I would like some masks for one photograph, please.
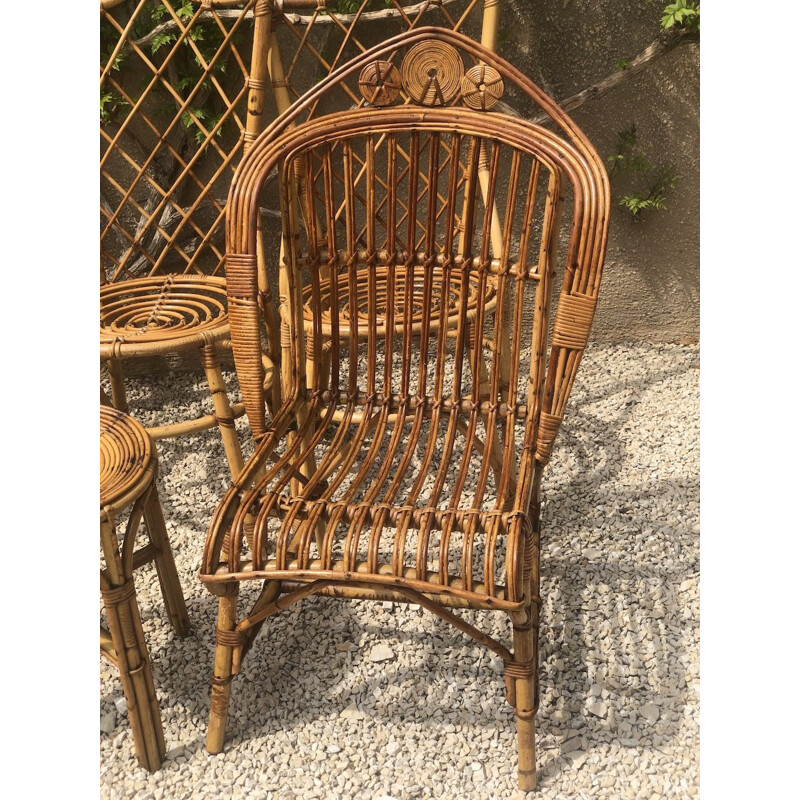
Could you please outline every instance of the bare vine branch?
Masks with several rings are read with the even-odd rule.
[[[559,106],[567,113],[581,106],[589,100],[601,97],[642,71],[650,64],[668,53],[681,44],[692,42],[699,42],[699,33],[690,31],[684,28],[673,28],[660,36],[632,59],[624,68],[618,69],[600,81],[569,97],[559,102]],[[550,118],[547,114],[541,114],[531,119],[535,123],[540,124]],[[511,110],[507,105],[503,110]]]
[[[401,17],[401,12],[395,7],[362,13],[336,14],[336,18],[340,23],[348,24],[358,19],[362,21],[370,21],[392,19]],[[294,24],[308,25],[312,23],[316,25],[328,25],[336,23],[331,14],[317,15],[316,19],[311,15],[305,15],[283,11],[281,15]],[[177,23],[173,20],[169,20],[152,29],[149,33],[132,43],[141,47],[146,45],[160,34],[178,29]],[[201,19],[207,18],[212,19],[214,15],[223,19],[236,19],[243,15],[241,10],[217,10],[216,12],[206,11],[199,15]],[[431,0],[421,0],[423,1],[402,9],[407,17],[413,17],[421,13],[431,5]],[[244,14],[245,19],[252,19],[254,11],[250,10]],[[441,0],[440,4],[444,6],[451,4],[456,0]]]

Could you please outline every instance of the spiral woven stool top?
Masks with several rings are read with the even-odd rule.
[[[124,497],[132,493],[140,484],[143,491],[152,479],[155,465],[155,457],[151,439],[141,424],[130,416],[111,407],[100,406],[100,503],[101,509],[116,505]]]
[[[409,322],[413,331],[421,330],[423,317],[428,317],[431,331],[437,330],[441,321],[442,305],[446,306],[444,317],[449,328],[457,324],[462,293],[462,276],[456,271],[450,272],[447,298],[444,297],[444,272],[439,266],[431,269],[431,300],[427,306],[424,302],[424,272],[419,266],[410,284],[404,267],[394,267],[394,283],[390,284],[390,268],[386,266],[374,267],[374,296],[378,334],[384,334],[391,306],[395,328],[402,327],[406,310],[410,312]],[[339,333],[342,338],[350,335],[350,325],[357,319],[359,336],[367,336],[369,323],[370,281],[368,267],[359,270],[355,291],[356,309],[351,308],[349,278],[347,273],[340,273],[337,280],[339,308]],[[322,330],[324,335],[331,335],[331,312],[332,286],[328,279],[320,282],[321,301],[327,308],[322,315]],[[466,292],[467,320],[472,321],[477,314],[478,276],[474,273],[469,276]],[[313,317],[309,304],[312,288],[308,285],[303,291],[305,324],[310,328]],[[486,308],[491,310],[496,302],[492,285],[486,289]]]
[[[133,279],[107,284],[101,287],[100,343],[102,356],[148,355],[219,340],[229,335],[227,311],[226,283],[224,278],[198,275],[168,275]]]

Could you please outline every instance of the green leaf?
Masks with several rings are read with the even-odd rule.
[[[107,124],[125,107],[129,106],[129,103],[121,96],[112,90],[104,91],[101,88],[100,101],[100,118],[102,124]]]
[[[151,53],[154,54],[162,47],[167,44],[174,43],[177,39],[176,34],[172,33],[161,32],[156,35],[151,42]]]
[[[191,0],[185,0],[182,4],[176,11],[177,16],[183,20],[190,19],[194,14]]]
[[[677,0],[664,7],[662,15],[661,24],[662,28],[666,30],[675,26],[684,26],[699,30],[699,12],[694,1],[688,2],[685,0]]]

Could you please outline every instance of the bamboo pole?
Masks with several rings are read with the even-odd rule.
[[[271,0],[258,0],[254,8],[254,33],[249,85],[247,122],[244,137],[243,155],[247,154],[258,135],[265,126],[264,110],[269,72],[270,47],[273,19]],[[280,362],[279,330],[270,291],[266,253],[263,231],[263,221],[259,213],[257,220],[257,271],[259,306],[265,323],[270,360],[275,364]],[[273,374],[269,383],[271,401],[270,405],[273,412],[280,407],[280,383],[277,379],[277,375]]]
[[[212,754],[222,752],[229,707],[231,687],[233,659],[233,647],[218,641],[216,646],[213,681],[211,695],[211,707],[205,747]],[[219,598],[217,629],[224,632],[233,632],[236,627],[236,608],[238,597],[238,589],[236,584],[229,585],[225,594]]]

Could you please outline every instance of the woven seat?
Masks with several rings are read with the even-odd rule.
[[[118,505],[129,494],[139,495],[141,486],[152,481],[154,469],[154,455],[151,441],[141,424],[129,416],[108,407],[100,406],[100,508]]]
[[[315,432],[325,453],[309,478],[302,474],[304,461],[284,455],[247,495],[229,500],[238,507],[230,529],[230,560],[213,572],[201,572],[201,579],[210,584],[253,579],[323,579],[342,582],[354,576],[385,586],[406,586],[422,592],[451,595],[477,607],[518,608],[522,602],[522,576],[525,515],[511,512],[516,483],[509,458],[483,458],[483,448],[468,444],[470,414],[440,405],[432,415],[433,397],[405,409],[389,401],[370,407],[332,403],[320,411],[325,421]],[[275,419],[275,429],[288,428],[294,418],[290,412]],[[289,490],[293,479],[302,485],[295,495]],[[246,531],[245,521],[252,515],[256,528]],[[270,456],[265,444],[260,451],[261,462]],[[354,430],[352,417],[363,420]]]
[[[229,337],[229,330],[226,307],[227,303],[224,278],[209,276],[155,276],[107,284],[100,288],[100,337],[101,355],[118,357],[123,354],[154,355],[164,351],[175,352],[208,344]]]
[[[133,570],[154,561],[167,614],[176,633],[181,636],[188,632],[189,621],[156,490],[157,458],[151,440],[143,426],[131,417],[115,409],[100,406],[100,537],[105,566],[100,573],[100,584],[109,628],[101,626],[100,653],[119,669],[139,764],[152,772],[159,768],[165,755],[166,748],[158,704],[133,581]],[[116,516],[132,505],[121,544],[118,539],[115,527]],[[146,522],[147,544],[135,551],[136,537],[142,517]]]
[[[218,753],[223,745],[232,682],[265,619],[312,594],[417,603],[489,648],[505,662],[506,697],[517,715],[520,787],[535,787],[535,715],[538,705],[539,534],[542,474],[555,442],[593,318],[607,240],[608,182],[604,164],[584,135],[550,98],[504,60],[456,32],[419,27],[361,54],[314,87],[258,138],[238,169],[231,190],[227,222],[228,302],[234,357],[256,449],[213,515],[199,577],[219,599],[215,664],[206,748]],[[280,304],[283,404],[268,417],[261,362],[258,243],[254,234],[262,187],[273,170],[278,173],[282,223]],[[367,85],[378,75],[392,75],[392,91],[375,90],[381,107],[370,105],[316,118],[306,114],[342,83],[357,76]],[[513,650],[452,611],[464,607],[503,610],[513,623]],[[558,132],[491,109],[508,85],[547,112]],[[238,607],[241,582],[263,580],[260,596],[243,614]],[[549,317],[558,262],[566,266],[551,329]]]

